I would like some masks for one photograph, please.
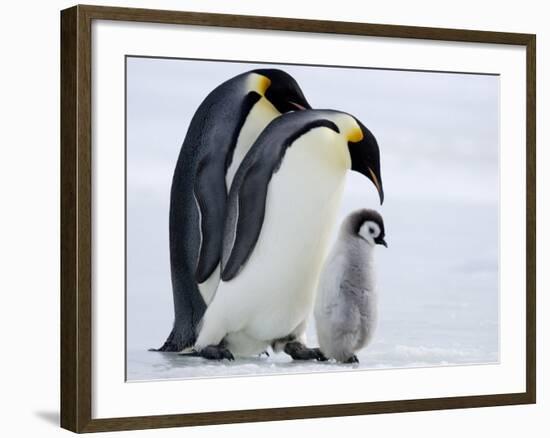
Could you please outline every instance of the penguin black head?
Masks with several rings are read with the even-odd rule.
[[[384,195],[380,167],[380,153],[378,144],[373,134],[359,120],[355,119],[360,128],[360,132],[347,142],[351,158],[351,169],[364,175],[372,181],[378,192],[381,205],[384,200]]]
[[[377,211],[368,209],[361,209],[350,214],[347,219],[347,230],[352,234],[366,241],[372,245],[382,245],[386,247],[384,222],[382,216]]]
[[[285,113],[292,111],[307,109],[311,108],[298,84],[294,78],[284,71],[277,69],[260,69],[252,71],[269,79],[270,83],[264,95],[280,113]]]

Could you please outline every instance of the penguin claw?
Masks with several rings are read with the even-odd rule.
[[[308,360],[327,361],[328,359],[322,352],[319,348],[310,348],[297,341],[293,341],[286,344],[284,349],[285,353],[289,355],[295,360]]]
[[[313,351],[314,349],[317,353],[317,357],[315,358],[319,361],[323,361],[321,362],[328,361],[328,359],[324,354],[319,348],[314,348]]]
[[[226,359],[230,361],[234,361],[235,360],[233,354],[228,350],[226,350],[226,351],[223,355],[222,359]]]
[[[356,355],[352,355],[352,356],[342,363],[349,364],[359,363],[359,361]]]
[[[226,359],[229,361],[233,361],[234,357],[232,353],[226,348],[222,346],[218,345],[210,345],[201,349],[197,354],[204,358],[210,360],[221,360]]]

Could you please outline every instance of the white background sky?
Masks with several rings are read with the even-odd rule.
[[[374,187],[361,175],[350,172],[339,217],[357,208],[369,207],[380,209],[385,219],[389,249],[379,251],[380,322],[373,346],[362,352],[362,366],[411,366],[494,361],[498,359],[498,134],[499,81],[498,76],[303,66],[279,66],[295,77],[313,107],[343,110],[358,117],[376,136],[381,150],[382,175],[386,198],[384,206],[379,207]],[[173,319],[172,294],[170,280],[168,238],[168,215],[170,184],[176,160],[191,117],[202,100],[218,84],[235,75],[262,66],[253,64],[170,59],[128,58],[127,71],[127,280],[127,339],[129,351],[144,351],[149,347],[160,346],[169,332]],[[157,376],[158,366],[138,364],[129,356],[128,377],[144,378]],[[308,334],[315,343],[315,334],[311,326]],[[148,362],[152,355],[134,359]]]

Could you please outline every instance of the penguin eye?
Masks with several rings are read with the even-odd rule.
[[[369,227],[369,232],[370,234],[374,234],[375,230],[373,227]]]

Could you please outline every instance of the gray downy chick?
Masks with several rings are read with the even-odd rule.
[[[374,249],[377,244],[386,246],[383,220],[380,214],[373,210],[362,209],[352,213],[344,219],[335,243],[325,262],[319,281],[314,313],[318,338],[321,351],[328,357],[344,363],[358,362],[355,353],[367,345],[371,339],[377,322],[377,293],[375,285],[373,258]]]

